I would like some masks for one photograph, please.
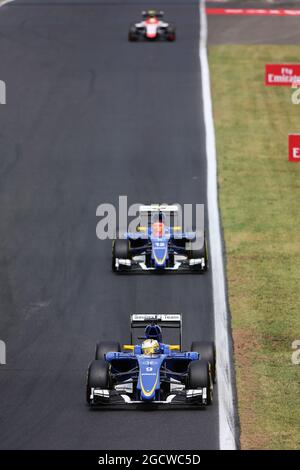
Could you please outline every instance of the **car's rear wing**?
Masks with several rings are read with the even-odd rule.
[[[174,227],[173,226],[181,225],[181,211],[179,206],[175,204],[174,205],[162,204],[150,204],[148,205],[140,205],[139,210],[142,225],[150,226],[152,222],[152,217],[156,215],[158,218],[163,217],[168,226]]]
[[[144,334],[146,326],[154,323],[159,325],[162,330],[163,342],[167,344],[176,344],[180,346],[180,350],[182,347],[182,315],[179,313],[146,313],[142,314],[136,313],[130,316],[131,340],[131,344],[136,344],[140,342],[139,340]]]
[[[145,19],[152,15],[160,19],[163,18],[164,14],[164,12],[163,11],[149,10],[147,11],[142,11],[142,15],[143,19]]]
[[[179,207],[177,205],[157,204],[152,204],[148,205],[141,205],[139,208],[140,213],[145,212],[143,213],[153,212],[157,212],[172,213],[177,212],[179,211]]]

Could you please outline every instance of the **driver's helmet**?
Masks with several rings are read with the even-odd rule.
[[[155,18],[156,16],[156,10],[148,10],[148,17],[151,18]]]
[[[152,225],[152,232],[154,236],[159,238],[163,237],[165,228],[165,226],[163,222],[154,222]]]
[[[159,344],[157,340],[151,339],[146,339],[142,344],[142,350],[143,354],[148,355],[156,354],[159,353]]]

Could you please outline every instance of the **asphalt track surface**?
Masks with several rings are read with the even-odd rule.
[[[166,2],[159,4],[178,27],[177,43],[127,43],[127,30],[130,22],[138,19],[144,3],[75,2],[19,2],[0,8],[0,33],[1,79],[7,83],[7,104],[0,107],[0,139],[1,149],[0,172],[0,338],[7,343],[7,364],[0,367],[0,449],[205,449],[218,447],[218,403],[202,411],[188,410],[138,411],[132,410],[90,411],[85,404],[85,376],[87,365],[93,357],[95,342],[100,339],[115,339],[126,343],[129,338],[129,316],[130,312],[159,311],[182,312],[184,317],[184,345],[188,348],[192,340],[214,338],[211,275],[116,276],[111,271],[111,243],[96,239],[96,208],[101,202],[117,203],[119,195],[128,195],[128,203],[156,201],[187,203],[206,203],[206,164],[199,56],[199,11],[195,2]]]

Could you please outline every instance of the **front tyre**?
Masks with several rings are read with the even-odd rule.
[[[91,401],[90,397],[92,388],[109,389],[109,382],[110,384],[109,375],[109,364],[102,359],[100,360],[94,360],[90,365],[87,372],[86,385],[86,400],[89,405],[91,405]]]
[[[203,360],[197,361],[191,361],[188,372],[188,388],[192,390],[202,388],[206,388],[207,396],[207,405],[211,405],[213,400],[213,383],[211,375],[211,366],[207,361]]]
[[[167,28],[167,40],[170,42],[172,42],[176,40],[176,31],[174,26],[173,25],[169,25]]]
[[[133,25],[132,25],[129,30],[128,35],[128,39],[130,42],[134,42],[138,40],[138,33],[136,27]]]
[[[130,243],[128,240],[119,239],[115,239],[113,243],[112,252],[112,270],[115,272],[124,270],[123,266],[118,265],[117,261],[118,259],[122,259],[131,260],[131,256]]]
[[[198,247],[199,242],[199,238],[197,242],[190,242],[186,243],[186,248],[187,254],[189,259],[204,259],[204,267],[201,263],[201,265],[195,265],[194,268],[197,271],[207,271],[208,267],[208,251],[206,237],[204,236],[202,244],[202,246]]]

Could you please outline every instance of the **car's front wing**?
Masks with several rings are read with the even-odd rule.
[[[144,273],[148,273],[155,272],[153,273],[164,272],[182,272],[191,273],[195,272],[197,273],[205,271],[207,267],[204,258],[189,259],[185,256],[175,255],[175,259],[174,266],[153,267],[149,267],[146,263],[144,255],[132,257],[132,260],[126,259],[116,259],[116,272],[134,273],[135,272]]]
[[[165,400],[150,400],[152,401],[136,400],[132,399],[130,395],[124,391],[118,391],[114,390],[91,388],[90,405],[95,406],[129,405],[145,405],[149,406],[154,405],[188,406],[192,405],[203,406],[207,406],[207,388],[195,389],[190,389],[171,392],[168,395]]]

